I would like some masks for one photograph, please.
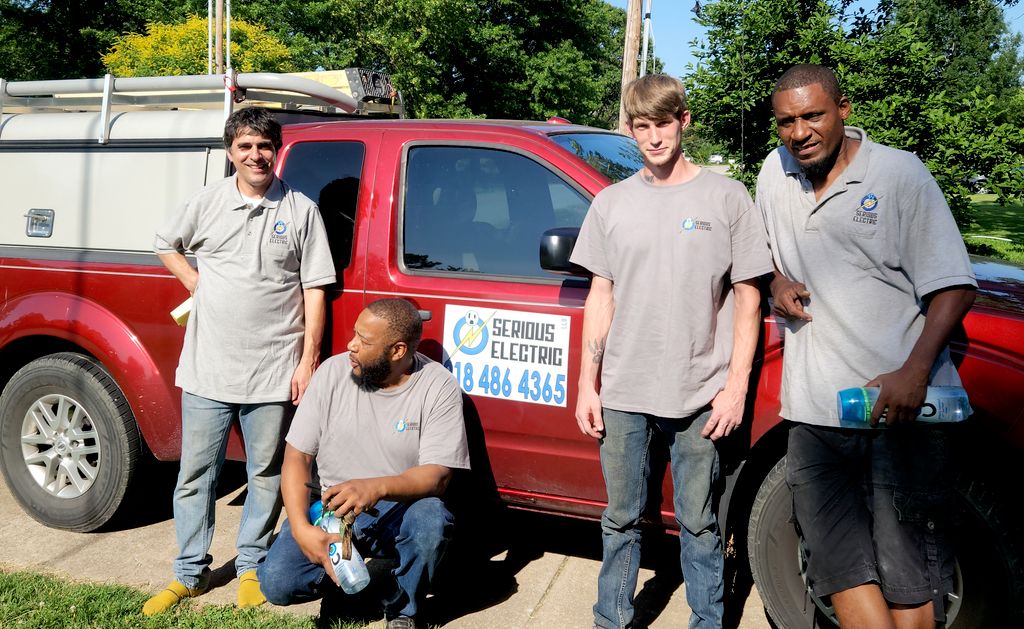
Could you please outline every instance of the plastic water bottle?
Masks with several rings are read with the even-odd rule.
[[[347,560],[342,558],[342,543],[331,543],[328,549],[330,560],[341,587],[346,594],[354,594],[362,590],[369,584],[370,578],[366,565],[354,543],[351,544],[351,556]],[[321,501],[316,501],[311,506],[309,512],[310,522],[328,533],[337,534],[341,532],[341,520],[331,511],[325,512]]]
[[[929,423],[958,422],[967,418],[972,412],[966,391],[962,387],[950,386],[927,387],[926,399],[917,416],[917,421]],[[845,427],[868,427],[871,414],[880,392],[879,387],[859,387],[844,389],[838,392],[837,397],[840,424]]]

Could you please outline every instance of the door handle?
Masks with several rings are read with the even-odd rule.
[[[418,310],[418,313],[422,321],[426,322],[432,320],[432,312],[429,310]]]

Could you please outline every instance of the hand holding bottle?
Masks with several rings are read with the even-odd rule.
[[[962,387],[927,387],[925,399],[917,414],[916,421],[929,423],[958,422],[967,418],[972,412],[966,392]],[[879,387],[859,387],[844,389],[838,392],[837,397],[839,421],[842,426],[865,428],[871,426],[870,421],[873,410],[879,397],[880,391]],[[884,415],[878,426],[884,425]]]
[[[333,569],[333,579],[347,594],[354,594],[365,588],[370,579],[364,560],[352,540],[352,525],[355,515],[347,515],[344,521],[336,516],[333,511],[324,511],[324,504],[317,500],[311,505],[309,513],[310,522],[327,533],[341,538],[337,541],[332,541],[328,547],[329,564]]]

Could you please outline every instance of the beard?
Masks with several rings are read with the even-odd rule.
[[[357,375],[354,371],[350,374],[352,379],[360,389],[366,392],[373,392],[380,389],[390,374],[391,369],[391,365],[390,361],[386,355],[382,355],[379,359],[371,363],[360,363],[360,374]]]
[[[800,164],[801,169],[807,179],[813,180],[825,178],[830,173],[836,162],[842,146],[840,143],[832,153],[814,161],[804,164]]]

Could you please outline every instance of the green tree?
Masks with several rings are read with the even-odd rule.
[[[822,0],[720,0],[706,6],[702,21],[708,29],[708,43],[696,50],[698,66],[690,78],[692,90],[691,107],[697,120],[704,124],[708,139],[723,141],[731,153],[741,156],[744,167],[738,175],[751,184],[765,155],[777,145],[769,98],[775,81],[792,63],[820,63],[833,67],[854,108],[849,124],[863,127],[874,140],[915,153],[928,165],[946,194],[958,223],[966,226],[971,220],[966,179],[976,174],[988,177],[1002,202],[1020,198],[1024,187],[1024,173],[1019,169],[1024,151],[1024,129],[1008,123],[1007,106],[981,86],[962,96],[944,93],[943,72],[946,59],[930,41],[922,40],[915,23],[886,23],[872,31],[846,32],[839,8]]]
[[[619,80],[625,12],[599,0],[394,0],[385,4],[374,0],[252,0],[233,4],[234,16],[263,24],[289,46],[299,70],[330,69],[358,66],[390,72],[409,109],[416,117],[446,117],[545,118],[554,114],[587,124],[614,125],[617,118]],[[198,12],[199,0],[189,0],[189,9]]]
[[[710,156],[716,154],[723,155],[728,153],[728,148],[723,143],[706,139],[707,133],[700,122],[693,122],[691,126],[683,132],[682,143],[687,158],[698,164],[705,164],[709,162]]]
[[[0,0],[0,76],[8,80],[32,80],[95,77],[104,73],[100,56],[122,32],[142,29],[147,22],[165,20],[168,14],[163,3],[152,0]]]
[[[1020,87],[1024,61],[1020,57],[1021,41],[1020,35],[1010,33],[1005,20],[1001,0],[881,0],[874,20],[861,20],[861,28],[866,34],[883,31],[886,26],[893,24],[907,25],[914,29],[917,39],[928,43],[943,58],[937,69],[949,96],[958,99],[968,97],[979,86],[984,94],[991,94],[1004,101],[1014,90]]]
[[[148,23],[145,34],[131,33],[116,38],[109,52],[101,58],[109,71],[117,77],[206,74],[208,60],[207,43],[208,31],[206,19],[193,16],[180,24]],[[235,19],[231,25],[231,59],[234,69],[241,72],[286,72],[295,70],[288,48],[262,26]]]
[[[769,150],[777,146],[770,97],[774,82],[787,68],[796,63],[814,62],[836,67],[837,60],[833,53],[841,44],[843,35],[834,25],[838,15],[833,7],[821,0],[718,0],[704,6],[698,21],[707,29],[706,41],[695,44],[696,68],[686,80],[690,94],[690,105],[695,121],[701,125],[706,139],[726,144],[728,153],[737,157],[741,170],[737,174],[750,184],[756,176],[758,165]]]
[[[261,25],[287,47],[296,70],[335,69],[358,66],[389,72],[405,98],[408,111],[417,117],[490,117],[543,119],[556,114],[578,122],[612,127],[616,122],[625,12],[599,0],[395,0],[385,3],[374,0],[236,0],[233,4],[233,35],[240,40],[238,21]],[[206,0],[171,3],[145,0],[0,0],[0,76],[10,80],[99,76],[105,68],[101,58],[124,33],[142,33],[149,23],[181,24],[191,15],[206,15]],[[175,62],[170,57],[150,67],[170,72]],[[195,71],[195,64],[179,67],[175,72]]]

